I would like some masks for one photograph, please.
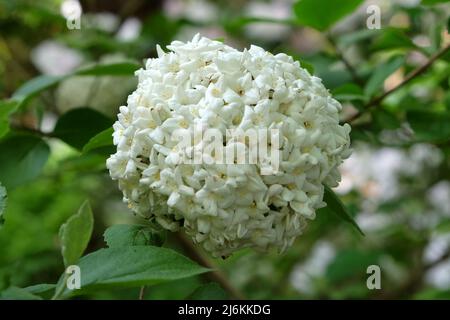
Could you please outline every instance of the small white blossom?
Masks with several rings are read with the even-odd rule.
[[[146,68],[137,71],[139,82],[136,91],[129,96],[127,106],[122,106],[114,130],[114,142],[118,150],[106,161],[112,179],[118,180],[126,202],[133,211],[155,221],[165,228],[173,231],[182,227],[191,238],[215,256],[226,256],[243,247],[253,247],[264,250],[274,247],[284,251],[303,232],[308,220],[313,219],[317,208],[323,207],[324,184],[335,187],[341,179],[337,167],[350,155],[349,124],[340,125],[338,115],[342,105],[332,98],[319,79],[311,75],[289,56],[282,54],[273,55],[256,46],[242,52],[216,41],[196,35],[190,43],[175,41],[167,48],[171,51],[166,53],[158,46],[158,58],[147,60]],[[185,155],[193,156],[202,152],[205,159],[214,159],[215,155],[205,149],[201,141],[184,150],[179,149],[172,133],[179,129],[185,135],[195,134],[195,127],[218,129],[223,135],[224,149],[238,145],[245,150],[250,146],[226,138],[226,131],[232,129],[279,129],[280,169],[273,175],[260,175],[262,161],[255,164],[222,164],[209,161],[199,164],[188,164],[178,161]]]

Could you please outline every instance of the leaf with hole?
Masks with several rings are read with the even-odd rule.
[[[165,240],[165,233],[156,231],[151,229],[147,226],[143,225],[133,225],[119,224],[108,228],[105,232],[104,235],[105,242],[107,243],[108,247],[120,247],[142,245],[147,245],[162,246]]]

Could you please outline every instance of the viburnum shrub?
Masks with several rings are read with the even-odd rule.
[[[136,71],[139,81],[137,89],[129,96],[127,106],[121,106],[113,137],[117,151],[106,161],[111,177],[118,182],[128,206],[136,213],[156,222],[164,228],[173,232],[182,227],[193,240],[215,256],[226,256],[243,247],[253,247],[264,250],[274,247],[283,252],[304,231],[308,220],[315,219],[315,211],[323,206],[324,185],[334,187],[338,185],[340,175],[337,168],[351,153],[348,124],[340,125],[338,116],[341,106],[330,94],[319,78],[312,76],[287,54],[274,55],[256,46],[240,51],[220,42],[196,35],[190,42],[173,41],[168,47],[169,53],[158,47],[158,58],[148,60],[145,68]],[[188,163],[178,160],[200,153],[203,159],[216,159],[214,151],[205,147],[205,141],[196,138],[191,148],[181,148],[173,136],[176,131],[190,137],[195,135],[195,127],[200,127],[202,132],[213,127],[220,131],[224,149],[241,147],[248,156],[250,144],[227,136],[226,131],[233,129],[278,130],[279,169],[272,174],[262,174],[261,169],[268,159],[260,159],[255,163],[228,163],[205,161],[201,163]]]

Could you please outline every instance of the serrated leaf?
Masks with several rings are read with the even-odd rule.
[[[221,286],[216,283],[208,283],[197,288],[192,294],[187,297],[187,299],[192,300],[226,300],[228,297],[226,293],[222,288]]]
[[[364,1],[362,0],[348,0],[344,1],[326,0],[299,0],[294,5],[294,11],[298,22],[303,25],[312,27],[320,31],[325,31],[337,22],[342,18],[351,13]]]
[[[132,225],[118,224],[120,225],[115,225],[109,228],[105,231],[104,236],[105,241],[109,247],[120,247],[133,246],[148,245],[161,246],[164,242],[165,238],[163,233],[152,230],[147,226],[143,225]]]
[[[364,91],[367,96],[371,96],[377,92],[383,85],[385,80],[393,73],[403,65],[405,61],[405,58],[401,56],[397,56],[389,61],[377,67],[375,71],[369,79],[367,83]]]
[[[66,288],[61,297],[68,297],[85,293],[95,289],[118,287],[136,287],[146,285],[151,285],[163,282],[189,277],[210,271],[170,249],[151,246],[132,246],[130,247],[119,247],[102,249],[87,255],[80,259],[77,264],[80,268],[81,288],[73,291]],[[63,278],[62,277],[58,286],[62,284]]]
[[[3,216],[5,209],[6,211],[7,199],[7,192],[5,187],[0,183],[0,228],[3,226],[4,222],[4,216]]]
[[[68,144],[76,148],[81,150],[86,143],[95,135],[112,126],[113,121],[102,114],[90,108],[78,108],[67,112],[59,118],[52,135],[59,138]]]
[[[27,182],[37,177],[46,163],[49,156],[50,150],[48,146],[41,138],[27,135],[19,135],[10,137],[0,142],[0,180],[5,187],[10,189]]]
[[[364,236],[364,234],[345,206],[339,198],[328,186],[324,186],[324,196],[323,201],[327,204],[327,208],[343,220],[352,224],[359,233]]]
[[[88,201],[85,201],[81,206],[77,213],[69,218],[66,223],[61,226],[59,234],[61,241],[61,250],[65,267],[74,264],[80,258],[87,247],[93,230],[93,215]]]
[[[85,153],[95,149],[101,148],[109,146],[113,146],[113,140],[112,135],[114,131],[112,127],[111,127],[99,133],[90,139],[87,144],[85,144],[82,151]]]

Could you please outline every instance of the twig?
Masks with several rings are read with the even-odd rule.
[[[146,291],[146,286],[141,286],[139,293],[139,300],[144,300],[145,295]]]
[[[220,284],[224,290],[228,292],[232,298],[240,300],[245,300],[245,297],[242,292],[241,292],[231,284],[223,273],[219,270],[195,247],[193,243],[182,234],[178,232],[175,235],[177,240],[186,252],[190,258],[196,261],[201,265],[212,270],[212,271],[206,274],[211,280],[216,282]]]
[[[337,56],[343,63],[349,72],[350,74],[353,79],[353,81],[360,85],[364,85],[364,82],[359,76],[354,68],[347,59],[339,48],[337,44],[333,38],[330,34],[327,34],[327,39],[333,47]]]
[[[381,95],[376,97],[371,100],[364,106],[364,110],[353,115],[348,118],[343,122],[352,122],[360,117],[369,109],[378,105],[388,96],[408,83],[413,79],[427,71],[432,64],[450,50],[450,43],[434,54],[430,58],[426,63],[412,71],[405,77],[401,83],[394,87],[386,91]]]

